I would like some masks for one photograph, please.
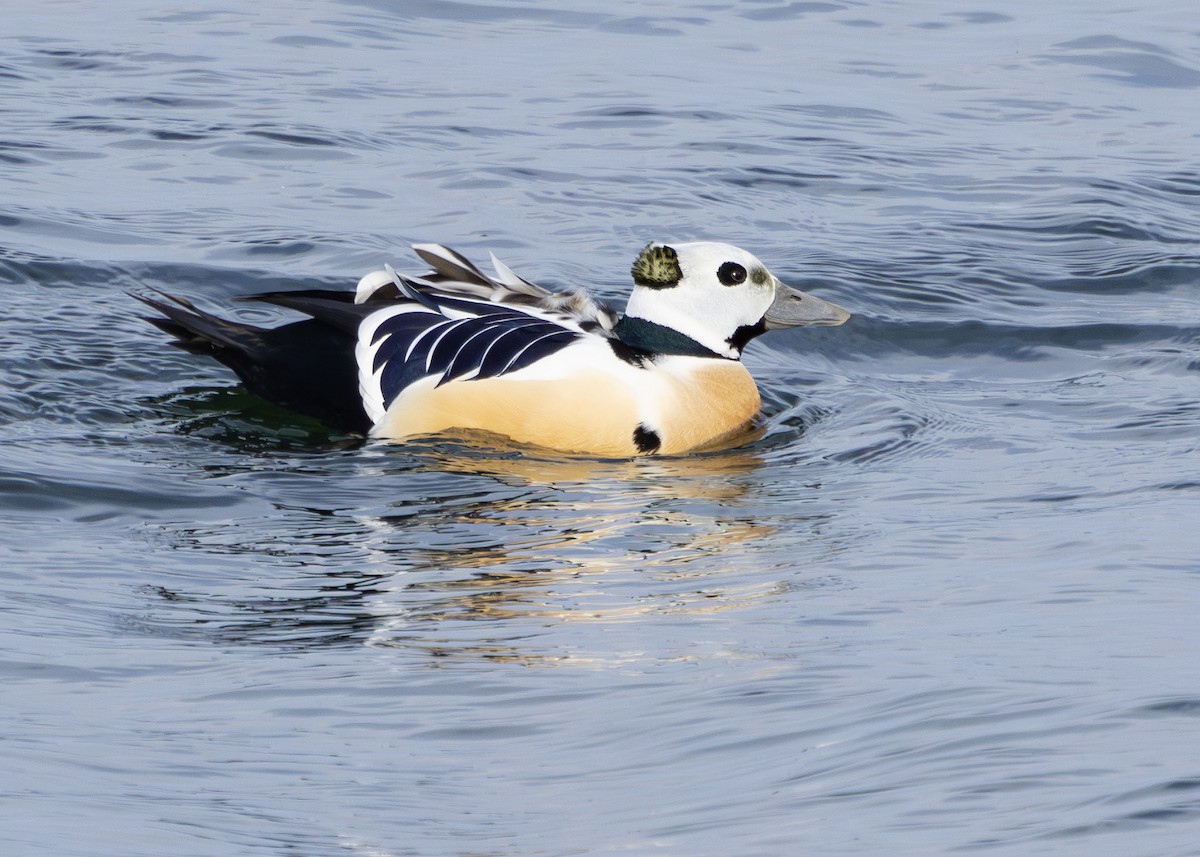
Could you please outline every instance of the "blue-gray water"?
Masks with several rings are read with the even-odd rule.
[[[20,1],[4,5],[0,60],[0,852],[25,857],[362,855],[366,857],[933,855],[1196,855],[1200,847],[1200,26],[1177,0],[1053,2],[468,2],[355,0],[182,3]],[[126,291],[161,287],[217,308],[252,290],[345,285],[384,261],[419,270],[406,245],[439,240],[550,285],[584,284],[619,300],[633,255],[649,238],[730,240],[757,253],[783,278],[854,310],[845,328],[770,334],[747,352],[767,405],[767,435],[743,449],[690,458],[609,462],[514,456],[443,444],[359,445],[256,403],[218,366],[169,348]],[[272,321],[284,314],[243,307],[244,318]]]

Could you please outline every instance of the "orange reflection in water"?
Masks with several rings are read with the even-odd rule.
[[[776,555],[765,552],[781,526],[758,504],[750,509],[743,501],[754,493],[763,458],[746,450],[681,457],[608,461],[529,454],[490,456],[450,449],[432,455],[429,466],[444,472],[481,475],[521,490],[504,498],[458,505],[420,527],[449,535],[439,544],[399,547],[386,522],[378,522],[385,560],[408,567],[394,576],[386,594],[372,599],[379,623],[371,645],[416,647],[438,657],[480,657],[543,661],[562,659],[507,638],[515,627],[528,634],[530,624],[627,623],[653,616],[702,616],[739,608],[778,595],[783,589]]]

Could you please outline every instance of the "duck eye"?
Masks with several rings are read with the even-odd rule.
[[[740,264],[733,262],[725,262],[717,269],[717,276],[720,282],[726,286],[735,286],[745,282],[747,275],[747,270]]]

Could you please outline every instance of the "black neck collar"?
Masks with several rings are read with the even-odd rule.
[[[712,350],[693,339],[673,329],[636,317],[625,316],[614,326],[613,331],[621,342],[633,349],[650,354],[677,355],[729,359],[733,359]]]

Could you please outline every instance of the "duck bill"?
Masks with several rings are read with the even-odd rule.
[[[776,280],[776,297],[764,316],[764,321],[766,329],[775,329],[802,326],[838,326],[847,321],[851,315],[848,311],[832,303],[793,288]]]

